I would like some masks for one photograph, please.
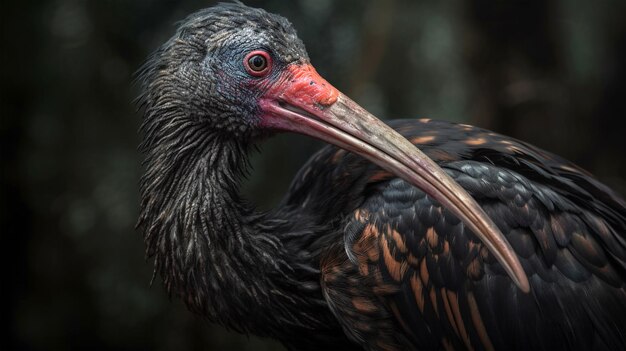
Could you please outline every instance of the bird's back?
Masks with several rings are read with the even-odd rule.
[[[621,198],[582,169],[554,155],[519,141],[471,126],[424,120],[390,122],[393,127],[435,161],[477,200],[510,242],[530,279],[531,293],[519,291],[483,244],[454,215],[418,189],[359,157],[333,147],[326,147],[313,157],[297,176],[284,203],[338,224],[337,242],[326,249],[321,260],[322,284],[329,305],[351,339],[374,348],[418,348],[535,349],[624,348],[626,344],[626,205]]]

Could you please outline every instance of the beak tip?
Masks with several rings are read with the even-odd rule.
[[[518,276],[518,280],[516,283],[516,284],[522,292],[526,293],[526,294],[530,293],[530,284],[528,279],[525,273],[524,273],[520,276]]]

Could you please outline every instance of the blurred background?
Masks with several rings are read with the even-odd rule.
[[[152,263],[145,260],[141,235],[133,230],[138,210],[138,182],[141,172],[137,131],[140,119],[132,100],[139,94],[132,75],[149,53],[175,32],[174,23],[195,10],[212,5],[214,1],[34,0],[1,2],[1,91],[0,110],[2,274],[0,280],[2,325],[1,348],[32,350],[70,349],[229,350],[279,350],[283,347],[273,341],[234,334],[190,314],[178,300],[169,300],[158,278],[151,288]],[[624,87],[626,80],[626,2],[620,0],[460,1],[325,0],[249,1],[245,3],[287,16],[297,28],[318,71],[332,83],[381,118],[427,117],[474,124],[522,139],[563,156],[583,166],[621,194],[626,194],[626,115]],[[246,196],[263,208],[270,208],[281,198],[293,174],[321,144],[309,139],[284,135],[270,140],[253,159],[255,169],[245,187]]]

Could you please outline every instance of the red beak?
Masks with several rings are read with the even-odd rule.
[[[528,292],[530,288],[527,277],[515,253],[499,229],[470,195],[441,169],[438,165],[403,137],[336,89],[320,76],[312,66],[307,64],[291,64],[274,86],[269,89],[260,102],[263,113],[263,125],[270,129],[294,132],[311,136],[355,153],[365,158],[416,186],[457,215],[479,238],[503,266],[511,278],[522,291]]]

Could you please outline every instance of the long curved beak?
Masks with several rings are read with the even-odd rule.
[[[267,128],[304,134],[317,138],[357,154],[365,158],[416,186],[450,210],[464,222],[479,238],[502,265],[516,285],[524,292],[529,292],[530,288],[528,279],[515,253],[499,229],[471,196],[434,162],[407,140],[339,91],[319,76],[313,67],[307,64],[291,64],[287,69],[279,81],[266,92],[260,103],[263,112],[262,123]]]

